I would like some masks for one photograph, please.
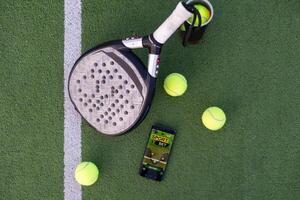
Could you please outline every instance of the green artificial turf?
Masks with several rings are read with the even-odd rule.
[[[300,4],[298,0],[272,1],[212,0],[216,15],[199,44],[183,48],[178,34],[173,35],[163,48],[156,92],[150,112],[141,125],[127,135],[112,138],[99,134],[84,121],[82,129],[82,160],[95,162],[100,167],[100,177],[95,185],[83,188],[83,199],[125,200],[130,199],[151,199],[164,200],[168,199],[247,200],[283,199],[292,200],[300,198],[300,134],[300,55]],[[26,1],[1,1],[0,28],[1,53],[0,66],[0,199],[11,200],[22,199],[63,199],[63,133],[64,127],[63,92],[64,8],[63,1],[56,2]],[[83,52],[100,43],[110,40],[123,38],[134,35],[146,35],[154,31],[176,6],[178,0],[163,1],[159,0],[146,1],[86,0],[82,2],[82,42]],[[164,124],[177,130],[177,134],[164,182],[155,182],[139,176],[138,171],[151,126],[154,122]],[[200,121],[201,114],[209,106],[214,105],[223,108],[227,115],[227,123],[223,129],[213,133],[205,128]],[[175,98],[167,95],[162,87],[164,78],[172,72],[182,73],[188,80],[188,90],[183,96]],[[147,64],[147,50],[137,50],[136,52]]]
[[[0,199],[6,200],[63,199],[63,74],[63,6],[63,2],[44,3],[32,1],[1,1],[1,19],[0,32],[1,36],[0,85],[0,161]]]
[[[110,138],[99,134],[85,123],[83,127],[83,160],[94,161],[100,168],[100,180],[93,186],[82,189],[84,199],[201,199],[297,199],[300,195],[300,156],[299,152],[300,136],[300,124],[299,120],[300,106],[300,37],[300,5],[297,0],[285,1],[245,1],[234,0],[230,1],[212,1],[216,14],[214,20],[207,29],[203,39],[198,45],[182,48],[179,36],[175,34],[165,45],[161,57],[161,64],[156,93],[151,110],[144,122],[128,135]],[[170,13],[175,7],[178,1],[128,1],[96,1],[88,0],[83,2],[83,51],[105,41],[123,38],[134,34],[145,35],[151,33]],[[159,183],[140,177],[138,171],[151,125],[157,122],[170,126],[177,130],[177,135],[165,180]],[[226,112],[228,121],[225,127],[220,131],[213,133],[206,129],[200,122],[200,116],[207,106],[218,105]],[[164,78],[171,72],[180,72],[187,78],[189,86],[185,95],[175,98],[168,96],[162,88]],[[146,53],[141,49],[138,53],[146,63]]]

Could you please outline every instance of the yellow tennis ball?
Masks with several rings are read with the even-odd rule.
[[[99,171],[97,167],[94,163],[90,162],[81,162],[77,167],[75,171],[75,178],[78,183],[85,186],[89,186],[93,184],[97,181],[99,173]]]
[[[164,88],[168,95],[169,94],[171,96],[179,96],[183,95],[187,88],[187,81],[184,76],[178,73],[173,73],[169,75],[168,75],[165,80],[164,83]]]
[[[196,8],[199,12],[201,16],[201,25],[205,24],[210,18],[211,14],[209,9],[204,6],[200,4],[198,4],[194,6],[196,7]],[[197,16],[195,23],[195,26],[199,25],[199,20]],[[192,23],[193,21],[193,17],[190,17],[188,20],[189,23]]]
[[[202,116],[202,121],[206,128],[207,128],[214,131],[218,130],[222,128],[226,121],[226,116],[222,109],[221,109],[217,107],[208,107],[204,112]]]
[[[183,23],[180,27],[180,30],[184,32],[185,31],[185,27]]]

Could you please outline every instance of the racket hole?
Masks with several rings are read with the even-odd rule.
[[[120,109],[116,109],[116,112],[119,113],[120,111]]]
[[[102,114],[101,113],[100,118],[104,118],[104,115]]]
[[[91,75],[91,78],[94,79],[94,75]]]
[[[110,116],[107,118],[110,120],[112,120],[112,117]]]
[[[100,110],[100,107],[96,107],[96,110]]]
[[[130,92],[130,90],[126,90],[126,93],[129,94]]]
[[[94,63],[94,66],[97,67],[98,65],[98,63]]]
[[[94,69],[91,69],[91,73],[94,73],[95,72]]]
[[[130,105],[132,106],[129,108],[134,109],[135,108],[134,105]]]
[[[105,98],[102,96],[100,96],[100,99],[103,100]]]
[[[93,101],[90,99],[87,101],[90,103]]]
[[[116,122],[113,122],[113,126],[116,126]]]
[[[98,73],[102,73],[102,70],[100,69],[99,68]]]
[[[133,89],[135,87],[132,83],[131,88]]]
[[[108,98],[108,95],[106,93],[105,98]]]
[[[106,76],[102,76],[102,79],[106,79]]]
[[[100,122],[100,119],[98,118],[95,120],[98,122]]]
[[[122,79],[122,76],[120,75],[117,77],[120,79]]]
[[[119,100],[117,99],[116,98],[115,103],[119,103]]]
[[[96,85],[96,89],[99,89],[101,87],[98,85]],[[98,84],[101,82],[97,81],[100,82]]]
[[[122,89],[123,88],[122,85],[119,85],[119,89]]]
[[[125,111],[124,114],[127,115],[128,115],[128,111]]]
[[[84,79],[88,78],[84,75],[83,78]]]
[[[124,105],[122,104],[121,103],[120,108],[124,108]]]
[[[108,77],[111,79],[113,79],[113,76],[111,75]]]
[[[109,63],[112,65],[114,65],[114,62],[112,61]]]
[[[108,112],[112,111],[111,110],[111,108],[108,108]]]
[[[116,69],[114,69],[114,73],[117,73],[119,71]]]
[[[108,70],[106,70],[106,73],[109,74],[111,72]]]
[[[121,121],[123,121],[123,118],[121,117],[118,119]]]
[[[80,83],[80,80],[77,80],[77,83]]]
[[[84,100],[81,98],[79,98],[79,101],[82,102]]]
[[[125,100],[125,104],[128,104],[130,102],[127,100]]]
[[[113,103],[110,105],[113,107],[115,107],[115,104]]]
[[[128,84],[128,81],[126,80],[125,79],[124,84]]]
[[[100,103],[100,106],[104,106],[104,104],[102,103]]]
[[[98,89],[95,91],[98,93],[101,91]]]
[[[116,88],[113,86],[110,88],[113,90]]]
[[[96,84],[101,84],[100,83],[100,81],[98,80],[96,80]],[[99,85],[95,86],[97,87]]]
[[[123,95],[120,95],[119,98],[122,99],[123,99]]]
[[[105,67],[106,65],[106,63],[102,63],[102,66]]]
[[[115,93],[118,93],[118,90],[116,88]]]
[[[102,84],[105,84],[107,82],[104,80],[102,80]]]
[[[115,112],[110,113],[113,115],[111,116],[115,116]]]
[[[96,107],[96,104],[91,105],[94,107]]]

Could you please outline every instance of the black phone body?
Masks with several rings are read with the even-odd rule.
[[[145,149],[144,154],[140,168],[139,172],[141,176],[158,181],[162,180],[164,176],[168,162],[176,133],[175,130],[165,127],[161,125],[153,125],[151,129],[147,144]]]

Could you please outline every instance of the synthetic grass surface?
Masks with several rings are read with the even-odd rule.
[[[206,31],[204,38],[199,45],[183,48],[178,35],[174,35],[165,45],[161,57],[161,64],[156,93],[152,107],[145,121],[136,129],[129,134],[112,138],[101,135],[84,123],[82,130],[83,160],[96,162],[100,169],[100,179],[94,186],[83,188],[83,199],[214,199],[297,199],[300,195],[300,155],[299,151],[300,139],[300,124],[299,120],[300,106],[300,37],[300,4],[298,0],[282,1],[237,1],[214,1],[215,18]],[[1,6],[1,16],[0,107],[0,160],[0,199],[63,199],[63,37],[64,29],[63,2],[57,2],[2,1]],[[145,35],[154,31],[176,6],[177,1],[133,1],[85,0],[83,4],[83,51],[105,41],[123,38],[134,34]],[[157,122],[170,126],[177,130],[177,134],[165,180],[159,183],[139,177],[138,170],[151,125]],[[200,121],[201,114],[207,107],[213,105],[222,107],[227,115],[227,124],[221,131],[213,133],[204,128]],[[171,72],[180,72],[187,78],[189,85],[186,95],[176,98],[169,97],[164,91],[162,86],[164,78]],[[146,51],[140,50],[136,52],[147,62]]]
[[[0,143],[0,199],[6,200],[27,199],[63,199],[63,74],[63,2],[58,3],[54,2],[47,3],[28,1],[1,1],[1,32],[0,91],[0,132],[1,136]]]
[[[300,182],[300,158],[299,151],[300,137],[299,106],[300,98],[300,41],[299,37],[300,27],[299,1],[243,1],[233,0],[229,1],[212,1],[216,15],[212,23],[208,28],[202,42],[198,45],[183,48],[178,35],[174,35],[164,46],[161,57],[161,64],[156,93],[150,113],[144,122],[128,135],[112,138],[100,135],[85,123],[83,127],[83,160],[90,160],[96,162],[100,168],[100,180],[92,187],[83,189],[84,199],[240,199],[295,199],[300,196],[299,186]],[[83,3],[83,45],[84,51],[104,41],[123,38],[134,34],[145,35],[153,32],[175,7],[178,1],[94,1],[88,0]],[[159,183],[150,181],[137,175],[151,125],[156,122],[170,126],[178,130],[165,181]],[[207,107],[214,105],[220,106],[225,110],[228,120],[226,125],[221,131],[213,133],[204,128],[200,121],[201,114]],[[184,96],[176,98],[167,96],[162,87],[164,78],[171,72],[180,72],[187,78],[189,85],[188,90]],[[141,49],[138,53],[147,64],[146,53]]]

